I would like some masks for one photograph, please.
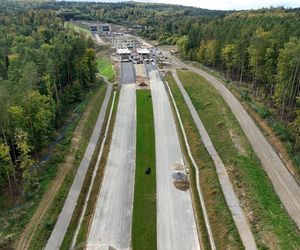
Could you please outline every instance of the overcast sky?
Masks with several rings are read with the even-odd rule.
[[[237,10],[246,9],[256,9],[266,7],[275,6],[273,7],[283,6],[287,8],[290,7],[300,7],[300,0],[139,0],[139,2],[156,2],[161,3],[178,4],[198,7],[210,9],[233,10],[233,9]],[[82,0],[80,1],[114,2],[119,2],[122,0]]]

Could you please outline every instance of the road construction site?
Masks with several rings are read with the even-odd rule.
[[[199,232],[199,219],[196,214],[195,201],[190,189],[191,182],[190,171],[191,166],[188,165],[180,137],[178,126],[174,117],[173,105],[170,101],[169,90],[164,81],[165,71],[171,71],[197,127],[201,139],[213,161],[220,185],[243,246],[247,249],[257,249],[256,242],[249,220],[240,204],[239,198],[234,189],[228,173],[203,123],[182,83],[176,74],[176,70],[184,68],[203,76],[215,87],[231,109],[246,135],[287,212],[300,229],[300,189],[272,147],[267,141],[260,130],[239,102],[221,82],[204,71],[184,63],[172,55],[171,51],[164,51],[152,46],[140,38],[128,33],[118,32],[97,36],[95,41],[109,43],[116,51],[111,58],[118,63],[120,71],[119,85],[120,95],[115,124],[114,128],[102,183],[99,187],[99,194],[92,217],[85,246],[89,249],[132,249],[132,221],[134,201],[137,123],[136,112],[136,91],[147,89],[151,91],[155,134],[155,155],[156,183],[156,217],[157,249],[162,250],[202,249],[204,244]],[[58,234],[61,242],[70,220],[62,212],[61,218],[57,223],[47,246],[60,247],[59,243],[54,243]],[[206,217],[205,222],[209,241],[208,248],[215,249],[213,233],[210,229],[210,221],[206,213],[205,202],[201,196],[201,216]],[[158,64],[165,64],[164,70],[159,69]],[[201,191],[201,185],[198,185],[198,191]],[[62,225],[62,220],[67,223]]]

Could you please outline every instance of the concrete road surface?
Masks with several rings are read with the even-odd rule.
[[[130,248],[133,200],[135,165],[136,126],[136,91],[134,83],[121,85],[121,90],[115,126],[111,145],[100,194],[97,201],[96,208],[87,244],[87,249],[107,249],[111,247],[118,250]]]
[[[254,151],[261,162],[264,169],[268,175],[276,192],[288,213],[300,230],[300,187],[295,180],[271,145],[242,105],[230,91],[217,79],[204,71],[181,62],[173,56],[172,58],[179,66],[184,67],[199,74],[209,81],[217,90],[229,106],[239,123],[253,148]]]
[[[187,93],[181,83],[175,71],[173,71],[173,76],[178,86],[191,113],[191,114],[201,136],[201,139],[214,162],[217,172],[219,180],[221,186],[228,206],[231,212],[234,221],[239,233],[241,239],[246,249],[256,249],[255,241],[249,225],[243,212],[239,204],[239,202],[236,196],[228,175],[226,171],[225,167],[222,161],[214,147],[212,142],[202,122]]]
[[[122,84],[135,83],[135,78],[136,78],[134,65],[133,64],[132,62],[122,62],[121,65],[121,73],[120,78],[121,76],[121,82]]]
[[[152,70],[149,73],[153,104],[155,127],[156,153],[157,199],[157,246],[159,250],[189,250],[200,249],[198,234],[189,190],[187,191],[181,191],[175,188],[172,177],[176,164],[183,164],[183,158],[176,129],[175,123],[167,94],[165,88],[157,70]]]
[[[71,187],[64,205],[57,221],[49,239],[46,246],[47,250],[59,249],[63,240],[71,219],[83,184],[84,179],[92,157],[99,139],[103,124],[112,89],[112,85],[108,83],[107,91],[99,114],[97,120],[94,130],[87,148],[79,167]]]

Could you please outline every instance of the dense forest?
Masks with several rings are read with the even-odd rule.
[[[266,120],[276,133],[285,143],[295,163],[300,166],[300,145],[299,141],[300,133],[300,16],[298,10],[271,9],[255,11],[245,11],[231,14],[223,18],[205,23],[198,22],[191,25],[187,35],[182,36],[177,42],[182,56],[187,59],[199,62],[210,68],[223,72],[226,78],[232,80],[240,90],[247,88],[241,94],[243,99],[248,99],[251,95],[262,106],[254,109]]]
[[[95,82],[96,64],[92,41],[65,29],[63,20],[50,10],[35,10],[28,5],[16,5],[12,2],[0,2],[0,132],[0,189],[8,187],[12,196],[22,196],[29,200],[31,195],[38,190],[38,170],[43,166],[40,161],[41,151],[49,145],[56,131],[66,120],[65,112],[81,100],[84,95]]]
[[[247,11],[212,11],[203,9],[173,5],[136,3],[130,2],[113,4],[108,3],[48,2],[41,5],[40,8],[55,10],[58,16],[66,20],[86,19],[110,22],[136,28],[137,33],[150,39],[156,40],[161,44],[178,44],[181,56],[187,59],[199,62],[213,69],[223,72],[227,78],[249,88],[249,93],[263,102],[267,110],[263,110],[263,118],[272,114],[283,123],[278,125],[282,138],[292,144],[289,149],[294,152],[299,151],[300,121],[300,65],[300,9],[273,8]],[[300,164],[300,158],[297,157],[296,161]]]

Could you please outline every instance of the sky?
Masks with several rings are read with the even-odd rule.
[[[233,10],[258,9],[260,8],[273,6],[274,7],[282,6],[287,8],[291,7],[293,8],[300,7],[300,0],[135,0],[141,2],[155,2],[160,3],[177,4],[197,7],[209,9],[228,10]],[[83,1],[106,2],[119,2],[122,0],[80,0]]]

